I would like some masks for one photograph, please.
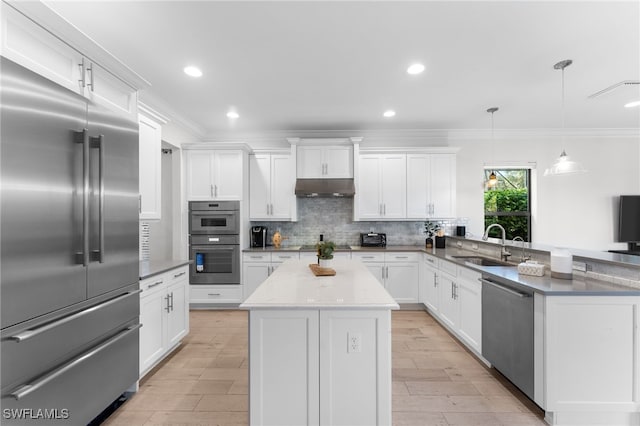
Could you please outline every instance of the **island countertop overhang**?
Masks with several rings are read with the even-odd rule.
[[[239,308],[244,309],[292,309],[379,310],[396,310],[400,307],[362,262],[357,260],[343,259],[334,259],[332,267],[336,272],[336,276],[315,276],[309,267],[309,260],[289,260],[284,263],[255,290]]]

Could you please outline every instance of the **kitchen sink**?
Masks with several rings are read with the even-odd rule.
[[[505,262],[497,259],[489,258],[481,256],[476,256],[472,255],[470,256],[452,256],[452,258],[474,264],[482,266],[515,266]]]

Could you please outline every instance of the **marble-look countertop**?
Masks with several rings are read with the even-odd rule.
[[[371,273],[364,264],[356,260],[344,259],[334,259],[331,266],[336,272],[336,276],[322,276],[316,277],[310,269],[308,260],[288,260],[276,269],[252,294],[239,308],[243,309],[330,309],[347,310],[370,309],[399,309],[399,305],[395,301]]]
[[[192,262],[189,260],[182,260],[169,259],[165,260],[141,261],[140,260],[139,271],[140,280],[148,278],[152,276],[160,274],[179,267],[190,264]]]

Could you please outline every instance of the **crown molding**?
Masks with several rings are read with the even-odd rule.
[[[139,94],[139,104],[141,103],[151,109],[167,118],[167,122],[177,125],[192,135],[195,140],[203,140],[206,132],[203,128],[194,122],[188,119],[174,109],[165,101],[150,93],[142,90]]]
[[[237,150],[241,150],[250,153],[254,151],[248,144],[240,142],[205,142],[203,143],[194,143],[182,144],[181,148],[185,150],[190,150],[197,149],[195,150],[207,149],[218,150],[222,149]]]
[[[142,102],[138,102],[138,112],[145,115],[154,120],[164,125],[169,122],[169,119],[165,116],[149,106]]]

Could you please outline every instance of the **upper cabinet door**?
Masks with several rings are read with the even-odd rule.
[[[311,146],[300,146],[297,151],[297,178],[324,178],[324,167],[323,150],[321,147]]]
[[[407,217],[416,219],[433,218],[451,218],[456,216],[456,154],[407,154]]]
[[[242,190],[243,186],[242,171],[243,167],[242,160],[242,151],[238,150],[223,150],[214,152],[213,159],[213,198],[217,200],[242,200]]]
[[[423,219],[429,217],[430,208],[429,191],[428,187],[431,179],[431,164],[429,154],[407,154],[407,218]]]
[[[270,196],[271,160],[269,154],[256,154],[249,156],[249,214],[251,220],[269,219],[270,207]]]
[[[349,146],[330,146],[325,148],[325,177],[330,178],[353,178],[353,147]]]
[[[211,151],[205,150],[188,150],[186,153],[186,169],[187,201],[209,200],[213,199],[212,172],[212,155]]]
[[[353,178],[353,146],[299,146],[297,150],[297,178]]]
[[[271,218],[276,219],[291,219],[292,215],[291,208],[292,204],[295,203],[294,191],[295,181],[293,177],[291,161],[291,155],[278,154],[280,155],[273,154],[271,157],[271,180],[270,190]]]
[[[442,218],[452,218],[456,216],[456,154],[431,154],[431,161],[430,197],[431,207],[431,215],[427,217]]]
[[[187,196],[187,201],[218,200],[241,200],[243,184],[243,152],[239,150],[188,150],[186,154]]]
[[[382,177],[381,181],[382,195],[382,217],[385,219],[402,219],[406,218],[406,154],[385,154],[382,158]]]
[[[140,219],[145,220],[159,220],[161,217],[161,125],[145,116],[140,114],[139,119],[139,181],[140,203]]]
[[[360,220],[369,219],[376,219],[381,217],[382,213],[381,188],[381,159],[379,155],[362,155],[359,159],[359,165],[358,186],[356,189],[356,201],[358,204],[358,216]]]
[[[2,55],[23,66],[62,86],[79,94],[84,94],[84,87],[82,83],[83,66],[82,68],[83,56],[78,52],[3,2],[1,5],[2,11]]]
[[[105,69],[94,63],[90,63],[85,60],[85,77],[84,82],[88,97],[94,101],[114,111],[120,112],[125,115],[134,116],[137,114],[137,91]]]

